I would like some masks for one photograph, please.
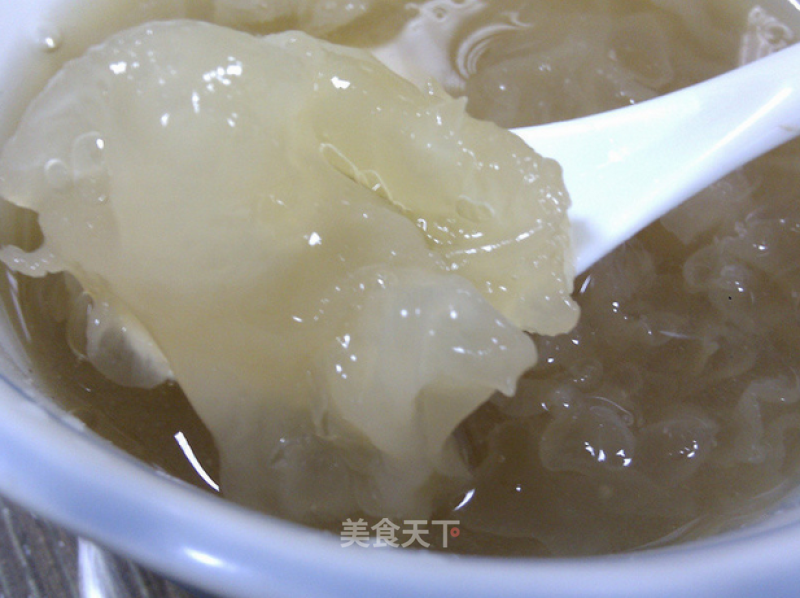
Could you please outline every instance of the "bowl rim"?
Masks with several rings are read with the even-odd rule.
[[[79,422],[42,406],[18,387],[0,377],[0,493],[40,515],[172,579],[198,589],[233,598],[264,596],[350,596],[364,591],[375,595],[496,596],[680,596],[752,596],[756,592],[790,596],[796,593],[800,547],[800,523],[721,536],[676,547],[601,557],[550,559],[476,557],[389,548],[342,547],[341,538],[246,509],[155,470],[85,429]]]

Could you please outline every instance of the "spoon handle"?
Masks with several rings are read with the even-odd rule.
[[[572,200],[570,216],[573,225],[577,273],[581,273],[621,243],[693,195],[737,168],[800,134],[800,48],[799,44],[704,82],[646,102],[600,114],[564,122],[512,130],[539,153],[555,159],[562,165],[566,186]]]

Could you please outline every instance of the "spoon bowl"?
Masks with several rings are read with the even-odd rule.
[[[563,169],[566,187],[572,201],[570,216],[573,226],[577,273],[581,273],[620,244],[695,194],[739,167],[800,134],[800,43],[704,82],[643,103],[587,117],[544,125],[512,130],[538,152],[559,162]]]

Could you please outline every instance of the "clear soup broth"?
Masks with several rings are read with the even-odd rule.
[[[615,251],[575,282],[575,297],[582,309],[580,323],[569,335],[535,338],[540,362],[521,379],[515,397],[495,396],[462,423],[455,435],[472,474],[469,484],[445,492],[431,519],[457,521],[460,534],[447,542],[446,552],[545,557],[614,553],[671,544],[738,527],[768,512],[798,484],[800,460],[800,145],[794,142],[726,177]],[[800,34],[800,15],[792,2],[640,0],[436,0],[426,3],[378,2],[358,18],[329,30],[310,29],[334,42],[365,47],[391,45],[413,57],[453,95],[467,96],[469,113],[508,128],[561,120],[640,102],[714,76],[795,42]],[[70,348],[64,310],[64,282],[58,275],[36,280],[6,271],[3,299],[31,359],[35,377],[59,406],[83,420],[91,429],[142,460],[178,478],[236,501],[220,485],[219,457],[213,439],[176,384],[166,384],[148,392],[111,384]],[[336,512],[319,506],[342,490],[321,448],[286,450],[288,508],[268,509],[275,515],[340,534],[345,519],[378,521],[357,511]],[[241,28],[261,33],[303,25],[302,21],[284,19],[272,22],[246,22]],[[10,233],[18,243],[36,245],[35,225],[23,218]],[[199,2],[188,17],[210,18]],[[431,549],[445,549],[443,539],[430,534]]]

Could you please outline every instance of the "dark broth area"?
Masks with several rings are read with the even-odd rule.
[[[468,418],[456,433],[475,476],[470,489],[449,495],[431,519],[459,520],[460,535],[449,542],[446,551],[498,555],[562,556],[619,552],[684,540],[736,527],[766,511],[797,484],[800,449],[800,271],[800,185],[800,145],[794,143],[729,176],[613,253],[576,282],[576,298],[582,306],[581,324],[569,335],[536,339],[541,363],[521,380],[516,397],[497,396]],[[443,58],[451,70],[437,75],[453,94],[468,94],[471,113],[509,127],[573,117],[644,100],[709,77],[793,40],[791,28],[738,2],[540,1],[500,0],[489,5],[471,2],[433,2],[423,7],[433,23],[453,30]],[[114,386],[71,352],[58,313],[62,290],[58,279],[32,280],[6,273],[11,284],[2,293],[11,314],[21,305],[17,328],[31,355],[36,375],[57,404],[127,452],[180,479],[209,490],[219,478],[218,459],[212,438],[176,385],[141,391]],[[335,40],[361,44],[386,34],[386,21],[369,17],[335,34]],[[339,521],[301,520],[340,533],[342,520],[360,513],[342,513]],[[392,11],[394,29],[402,12]],[[186,459],[189,445],[196,462]]]
[[[52,317],[52,301],[61,299],[61,276],[52,276],[42,280],[30,279],[5,270],[9,285],[4,285],[3,298],[7,305],[21,305],[21,316],[16,323],[17,332],[23,338],[34,369],[34,376],[48,392],[55,404],[82,421],[92,430],[127,452],[158,469],[207,490],[219,479],[218,455],[210,434],[177,385],[166,384],[149,391],[119,386],[98,373],[88,361],[76,357],[66,341],[66,324]],[[189,453],[197,460],[199,467],[192,465]],[[198,469],[202,470],[213,484],[204,479]],[[16,294],[19,299],[11,300],[11,294]]]

